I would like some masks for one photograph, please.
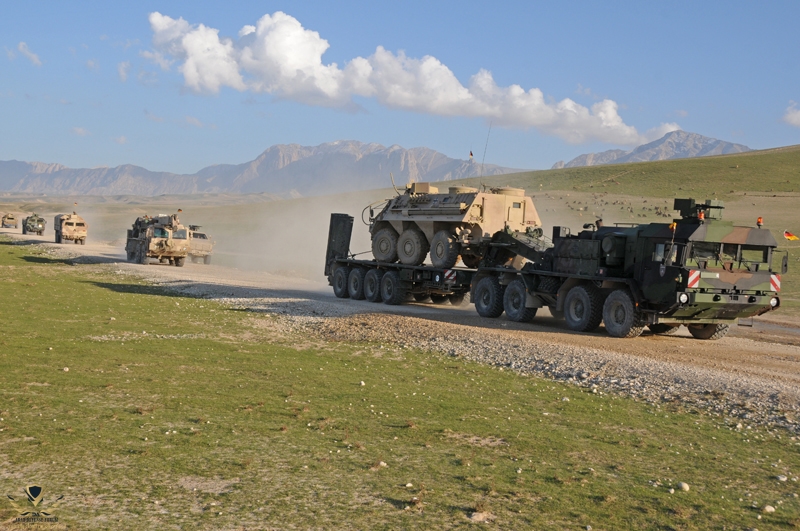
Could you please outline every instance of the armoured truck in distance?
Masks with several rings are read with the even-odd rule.
[[[212,256],[214,242],[209,239],[207,234],[198,230],[202,227],[198,225],[189,225],[189,256],[192,262],[202,262],[207,265],[211,263],[211,254]]]
[[[473,279],[472,299],[479,314],[485,317],[498,317],[504,312],[513,321],[531,321],[540,307],[548,306],[555,317],[563,317],[571,330],[591,332],[604,323],[607,332],[614,337],[637,337],[647,326],[655,334],[673,334],[680,325],[685,325],[693,337],[700,339],[718,339],[726,335],[730,325],[738,319],[760,315],[778,308],[781,276],[788,269],[788,255],[776,251],[777,243],[769,230],[761,228],[761,217],[755,227],[737,226],[722,220],[723,203],[712,199],[698,204],[692,199],[676,199],[673,206],[682,216],[672,222],[610,227],[587,224],[579,234],[572,235],[566,227],[553,227],[552,243],[509,230],[498,232],[493,238],[490,251]],[[527,261],[520,270],[508,267],[508,261],[520,257]]]
[[[88,232],[88,225],[85,220],[74,212],[70,214],[58,214],[54,219],[55,243],[63,243],[66,241],[74,241],[75,244],[85,245]]]
[[[378,262],[387,263],[399,262],[405,265],[419,266],[424,262],[429,253],[432,266],[440,268],[452,268],[460,258],[467,268],[476,268],[487,250],[493,234],[503,229],[530,233],[537,230],[541,233],[541,222],[533,202],[522,189],[503,187],[482,192],[475,188],[451,186],[446,193],[439,193],[438,189],[428,183],[413,183],[401,194],[387,201],[377,216],[370,205],[369,223],[373,255]]]
[[[2,218],[1,225],[2,223],[2,228],[18,228],[18,221],[16,217],[13,213],[6,213]]]
[[[42,235],[45,229],[46,225],[46,220],[40,216],[35,213],[31,214],[33,215],[23,218],[22,223],[22,234],[36,234],[40,236]]]
[[[146,216],[138,217],[127,232],[126,251],[128,261],[143,264],[148,264],[151,258],[157,258],[159,262],[172,264],[178,267],[182,267],[189,252],[189,229],[181,224],[177,214],[168,215],[161,214],[153,217]]]

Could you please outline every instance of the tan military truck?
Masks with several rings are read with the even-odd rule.
[[[202,227],[196,225],[189,225],[189,256],[192,262],[196,263],[201,262],[207,265],[211,263],[211,256],[213,252],[213,247],[214,243],[209,239],[207,234],[198,230]]]
[[[373,255],[378,262],[392,263],[398,261],[406,265],[421,265],[429,252],[432,265],[441,268],[452,268],[460,258],[466,267],[476,268],[488,249],[493,234],[503,229],[531,233],[536,231],[541,232],[541,221],[531,198],[526,196],[523,189],[505,187],[493,188],[482,192],[475,188],[460,186],[450,186],[447,193],[439,193],[438,189],[429,183],[412,183],[404,193],[388,201],[376,217],[370,207],[370,229]]]
[[[18,221],[16,217],[13,213],[6,213],[2,218],[2,228],[18,228]]]
[[[54,217],[55,243],[63,243],[70,240],[77,244],[85,245],[88,231],[88,223],[74,211],[70,214],[60,214]]]
[[[168,215],[161,214],[153,217],[146,216],[138,217],[127,232],[126,251],[128,261],[143,264],[148,264],[151,258],[157,258],[159,262],[172,264],[178,267],[182,267],[189,252],[189,229],[181,224],[177,214]]]

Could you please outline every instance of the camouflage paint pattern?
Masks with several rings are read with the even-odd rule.
[[[135,256],[151,258],[165,259],[185,258],[189,251],[189,229],[180,223],[177,214],[172,215],[146,216],[137,218],[127,233],[126,250],[129,260],[133,260]]]
[[[41,236],[45,230],[46,224],[46,220],[40,216],[35,213],[23,219],[22,223],[23,227],[23,233],[33,233],[37,234]]]

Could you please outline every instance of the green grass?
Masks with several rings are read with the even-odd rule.
[[[473,526],[467,518],[477,509],[493,514],[498,528],[693,529],[793,529],[800,526],[797,477],[800,473],[800,443],[787,432],[732,428],[724,419],[672,405],[653,406],[431,353],[399,349],[392,345],[340,343],[280,332],[276,317],[239,311],[205,300],[176,296],[106,268],[72,265],[6,240],[0,242],[0,295],[4,301],[0,332],[0,480],[3,494],[20,495],[27,484],[43,485],[46,497],[66,495],[54,513],[70,528],[125,529],[351,528],[355,529],[454,528]],[[0,502],[0,523],[18,513],[4,500]],[[759,521],[753,504],[778,507]],[[668,493],[680,480],[689,483],[691,491]]]

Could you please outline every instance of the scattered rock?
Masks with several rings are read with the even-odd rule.
[[[670,488],[668,491],[670,494],[674,494],[675,490],[674,488]]]
[[[690,490],[690,486],[687,483],[683,482],[679,482],[677,487],[683,491],[688,491]]]
[[[769,505],[765,505],[763,508],[763,512],[766,513],[770,514],[775,512],[775,508],[773,506]]]
[[[65,372],[69,372],[69,368],[68,367],[64,367],[63,370]]]
[[[784,475],[778,475],[777,478],[778,481],[782,482],[786,482],[788,479],[788,477]]]
[[[473,522],[487,522],[492,520],[496,517],[490,513],[486,512],[473,512],[469,519]]]

